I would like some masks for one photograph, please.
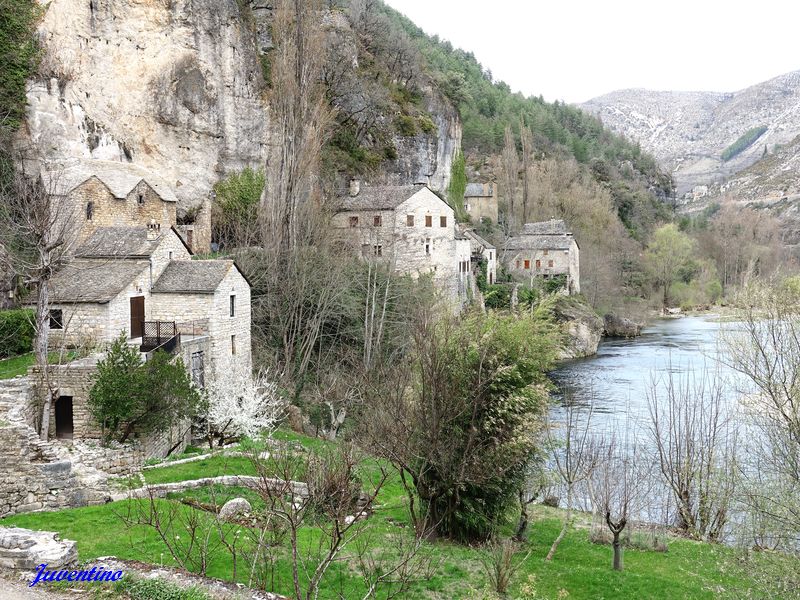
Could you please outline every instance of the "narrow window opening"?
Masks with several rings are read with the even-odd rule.
[[[49,329],[56,330],[63,330],[63,313],[62,309],[53,309],[49,311]]]
[[[145,202],[144,194],[140,193],[138,195],[137,201],[140,206],[143,206]]]
[[[88,201],[86,207],[86,220],[90,221],[93,219],[94,207],[94,202],[92,201]]]
[[[349,226],[352,228],[357,227],[359,221],[358,216],[351,216],[349,219]]]
[[[407,226],[412,227],[414,226],[414,215],[407,215],[406,221],[407,225]]]
[[[440,227],[442,228],[446,228],[447,226],[447,217],[445,216],[440,216]]]
[[[375,215],[373,219],[373,226],[376,227],[381,227],[382,225],[382,219],[381,215]]]
[[[234,334],[235,335],[231,335],[231,354],[234,355],[236,354],[236,335]]]
[[[229,316],[231,317],[235,317],[235,315],[236,295],[230,295],[229,304]]]

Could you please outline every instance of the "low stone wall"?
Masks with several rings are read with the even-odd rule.
[[[64,459],[68,459],[77,464],[88,466],[108,474],[116,476],[125,476],[139,472],[142,468],[146,459],[145,452],[141,445],[136,443],[131,443],[123,445],[113,443],[108,447],[101,446],[96,442],[90,441],[86,442],[77,441],[67,444],[56,443],[59,455]]]
[[[234,486],[245,487],[257,490],[265,486],[276,491],[284,491],[300,498],[307,498],[309,494],[308,484],[302,482],[277,479],[262,479],[261,477],[253,476],[226,475],[171,483],[149,485],[112,495],[112,501],[123,500],[129,498],[142,498],[155,497],[162,498],[171,493],[180,492],[188,489],[203,488],[215,485]]]

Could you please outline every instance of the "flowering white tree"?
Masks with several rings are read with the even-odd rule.
[[[263,371],[253,375],[246,368],[238,367],[226,371],[216,378],[207,386],[208,402],[208,411],[207,418],[209,429],[209,443],[217,435],[220,440],[220,445],[224,444],[226,438],[237,436],[254,437],[260,433],[272,431],[283,414],[284,403],[277,391],[277,385],[268,379],[267,374]]]

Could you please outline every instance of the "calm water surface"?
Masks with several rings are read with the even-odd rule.
[[[578,403],[587,405],[591,402],[594,407],[594,427],[610,426],[621,428],[635,424],[639,426],[646,425],[649,419],[647,394],[654,383],[662,389],[666,378],[672,375],[674,382],[701,377],[704,370],[716,371],[728,381],[726,396],[732,398],[741,393],[744,382],[740,376],[724,365],[724,346],[721,342],[721,331],[736,326],[730,323],[720,323],[716,315],[709,315],[656,320],[644,329],[640,337],[632,339],[615,339],[602,341],[595,356],[563,363],[551,374],[558,387],[569,386]]]

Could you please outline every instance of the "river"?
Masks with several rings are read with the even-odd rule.
[[[583,406],[593,405],[593,428],[612,427],[619,431],[633,427],[640,429],[649,422],[647,395],[654,381],[661,389],[670,373],[675,381],[683,381],[688,377],[699,377],[704,369],[718,372],[728,383],[726,396],[732,399],[745,391],[746,381],[718,359],[724,351],[720,342],[721,331],[736,326],[730,323],[721,323],[717,315],[657,319],[644,329],[641,336],[633,339],[609,339],[601,341],[597,354],[591,357],[563,362],[551,375],[558,388],[571,388],[575,402]]]

